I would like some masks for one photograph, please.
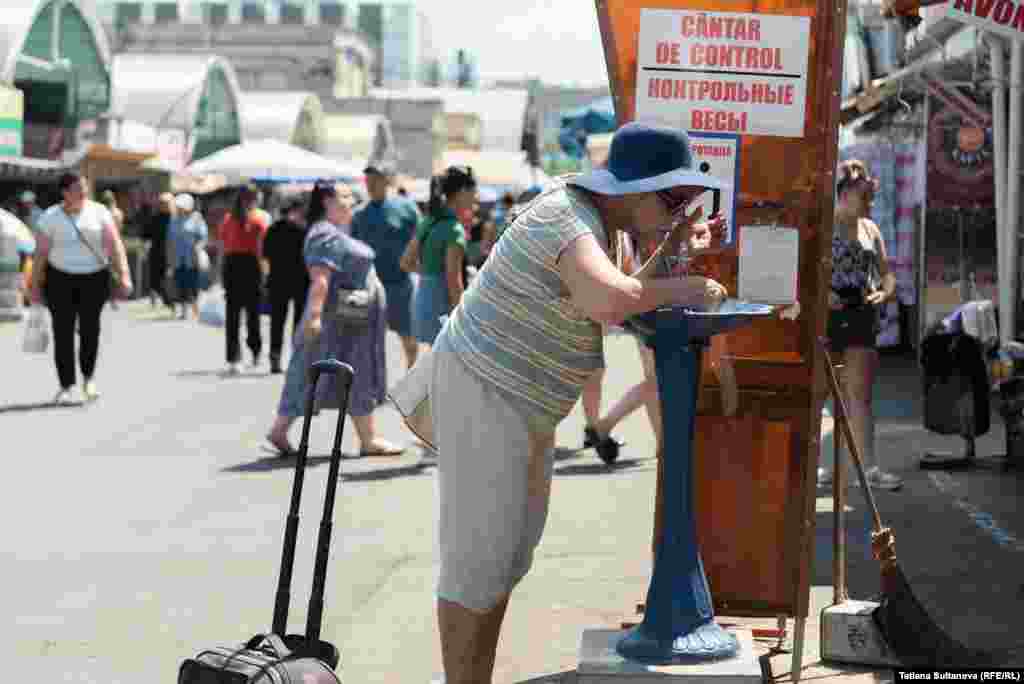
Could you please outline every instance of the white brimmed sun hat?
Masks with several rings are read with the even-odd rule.
[[[613,136],[606,167],[576,176],[568,180],[568,184],[578,186],[602,195],[618,195],[655,192],[681,186],[693,186],[716,190],[729,189],[731,185],[711,175],[698,170],[688,136],[683,131],[664,126],[633,122],[620,127]]]

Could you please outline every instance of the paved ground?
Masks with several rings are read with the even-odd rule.
[[[180,661],[204,645],[230,643],[266,629],[270,619],[292,471],[261,448],[282,382],[260,370],[235,379],[222,378],[223,332],[154,315],[147,305],[133,304],[108,317],[98,378],[105,396],[92,407],[48,408],[56,387],[51,360],[21,355],[18,326],[0,326],[0,421],[6,466],[0,509],[5,541],[0,557],[3,663],[11,681],[172,684]],[[590,454],[571,451],[579,442],[581,420],[578,411],[562,426],[550,521],[532,573],[514,596],[498,658],[497,683],[572,681],[582,629],[618,625],[646,590],[650,570],[647,555],[654,487],[652,444],[642,412],[631,417],[619,430],[629,443],[621,466],[609,472]],[[897,533],[901,564],[919,595],[939,622],[966,642],[1020,648],[1022,632],[1024,509],[1017,505],[1024,488],[1020,475],[988,472],[930,475],[916,469],[915,459],[924,446],[957,442],[923,433],[913,362],[888,357],[879,400],[882,457],[908,481],[903,492],[878,494],[883,517]],[[426,682],[441,669],[431,594],[434,580],[434,470],[417,467],[417,452],[398,459],[345,460],[336,516],[324,634],[341,648],[346,682]],[[817,612],[830,601],[831,500],[823,490],[818,501],[817,545],[804,677],[889,678],[885,671],[829,668],[818,662]],[[312,549],[333,424],[319,419],[313,430],[316,457],[309,472],[300,544]],[[865,599],[878,591],[877,568],[868,556],[866,527],[851,524],[850,571],[852,596]],[[632,341],[613,339],[607,396],[614,397],[640,374]],[[303,624],[312,553],[297,560],[292,625]],[[382,428],[393,440],[409,441],[396,414],[387,407],[378,413]],[[1001,425],[978,444],[982,454],[1001,450]],[[866,521],[864,506],[852,491],[852,522]],[[784,653],[771,660],[780,678],[790,665]],[[351,428],[344,441],[348,454],[356,450]],[[400,360],[397,339],[391,338],[391,358]],[[1012,662],[1024,666],[1024,651],[1017,651]]]

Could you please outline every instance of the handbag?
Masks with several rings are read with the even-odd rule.
[[[334,312],[337,323],[344,328],[359,328],[368,326],[370,315],[370,305],[374,298],[374,291],[367,289],[352,289],[338,288],[337,293],[337,299]]]

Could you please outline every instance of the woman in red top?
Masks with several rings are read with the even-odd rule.
[[[241,310],[245,310],[247,330],[246,343],[252,354],[253,366],[259,366],[262,347],[260,320],[260,300],[262,280],[262,243],[269,226],[261,213],[257,211],[258,192],[253,187],[246,187],[240,191],[234,207],[224,218],[219,229],[219,236],[224,254],[223,267],[223,278],[226,300],[226,355],[229,374],[236,375],[241,372],[241,356],[239,334]]]

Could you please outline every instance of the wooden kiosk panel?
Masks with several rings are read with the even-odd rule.
[[[694,494],[701,549],[717,612],[735,616],[807,616],[814,538],[815,494],[821,406],[826,392],[816,340],[826,332],[839,101],[846,2],[822,0],[595,0],[619,124],[635,120],[641,14],[643,8],[809,17],[810,33],[806,72],[806,96],[802,137],[740,134],[740,167],[735,227],[776,225],[799,229],[800,243],[798,297],[802,312],[796,321],[772,320],[758,323],[716,338],[705,358],[694,452]],[[722,354],[732,358],[739,387],[739,408],[735,416],[725,417],[712,366]],[[736,260],[703,264],[734,294],[737,286]],[[692,68],[666,78],[701,79]]]

